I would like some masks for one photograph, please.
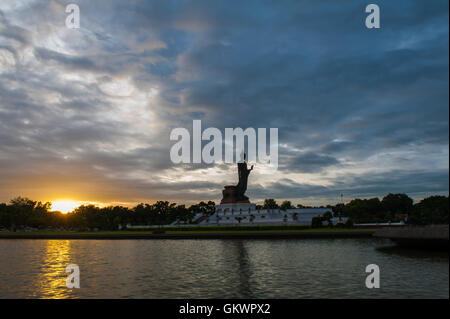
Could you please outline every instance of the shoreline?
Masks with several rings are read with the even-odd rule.
[[[350,230],[346,231],[221,231],[177,232],[160,233],[136,232],[130,233],[123,232],[117,233],[112,232],[106,233],[53,233],[40,233],[36,232],[30,233],[15,233],[11,232],[5,233],[0,233],[0,239],[94,239],[103,240],[140,239],[291,239],[346,238],[371,238],[375,230]]]

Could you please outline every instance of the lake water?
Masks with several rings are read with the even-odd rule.
[[[0,240],[0,298],[449,298],[449,253],[434,253],[396,248],[388,240],[366,239],[316,239],[312,240]],[[366,274],[365,269],[368,264],[376,264],[380,267],[381,289],[367,289],[365,285]],[[65,268],[69,264],[76,264],[80,267],[81,289],[67,289]]]

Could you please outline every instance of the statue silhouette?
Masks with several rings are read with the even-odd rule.
[[[247,199],[249,198],[244,195],[247,189],[248,177],[250,173],[253,169],[253,164],[250,169],[247,169],[247,164],[245,160],[246,159],[246,155],[244,152],[244,160],[241,162],[237,162],[238,168],[238,174],[239,180],[237,185],[236,186],[237,200],[240,201],[245,200],[249,200]]]
[[[246,157],[245,152],[243,155],[243,161],[237,162],[238,170],[238,174],[239,180],[237,185],[229,185],[224,187],[223,194],[223,198],[220,204],[229,203],[249,203],[249,198],[245,194],[247,189],[248,177],[250,173],[253,169],[253,164],[250,169],[247,168]]]

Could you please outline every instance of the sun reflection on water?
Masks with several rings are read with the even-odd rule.
[[[69,274],[65,272],[66,266],[74,262],[70,258],[71,247],[70,249],[71,241],[69,240],[47,240],[45,257],[43,261],[42,270],[39,274],[38,282],[39,284],[39,297],[42,298],[59,299],[72,297],[71,294],[72,290],[66,287],[66,279]]]

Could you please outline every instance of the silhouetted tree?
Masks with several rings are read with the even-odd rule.
[[[413,205],[413,201],[410,197],[405,194],[394,194],[390,193],[384,197],[381,202],[382,207],[385,213],[392,217],[396,214],[408,214],[411,212]]]
[[[283,201],[280,207],[280,209],[284,210],[285,212],[288,209],[296,208],[292,205],[291,201],[289,201],[285,200],[287,201]]]
[[[449,197],[441,196],[431,196],[424,199],[418,203],[414,205],[411,214],[409,215],[408,222],[412,224],[420,225],[439,224],[449,224]]]
[[[273,199],[266,199],[264,200],[263,209],[275,209],[279,208],[279,207],[275,200]]]
[[[323,222],[322,224],[323,218],[319,216],[317,217],[313,217],[312,220],[311,224],[311,228],[318,228],[323,227]]]
[[[169,224],[177,220],[191,222],[196,213],[201,213],[207,217],[215,212],[215,203],[211,201],[192,205],[188,208],[184,205],[179,205],[165,201],[158,201],[153,204],[139,204],[132,208],[113,206],[101,208],[93,205],[83,205],[75,209],[71,213],[65,214],[50,211],[51,203],[44,203],[31,200],[27,198],[17,197],[8,204],[0,203],[0,228],[6,228],[12,230],[20,229],[24,227],[47,228],[60,228],[78,230],[82,231],[95,229],[104,230],[116,230],[120,224],[147,225],[162,225]],[[399,213],[409,213],[409,223],[423,225],[430,224],[448,224],[449,218],[449,198],[444,196],[431,196],[412,206],[412,200],[406,194],[387,194],[380,203],[379,198],[363,199],[355,199],[344,205],[333,207],[334,215],[341,211],[343,216],[347,216],[351,222],[360,222],[389,221]],[[313,218],[313,227],[321,227],[323,221],[331,220],[332,214],[326,213],[321,217]],[[277,209],[278,205],[274,199],[266,199],[263,206],[259,205],[258,209]],[[282,210],[292,208],[292,204],[288,201],[284,201],[281,205]]]

